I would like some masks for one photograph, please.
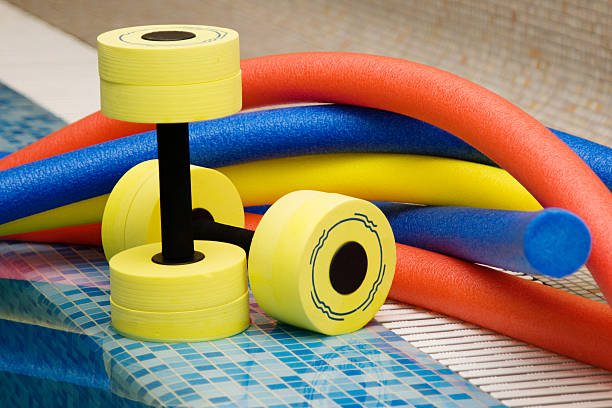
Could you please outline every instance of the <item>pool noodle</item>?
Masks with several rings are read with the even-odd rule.
[[[245,113],[214,121],[194,123],[190,127],[191,163],[207,167],[217,167],[270,158],[311,154],[351,152],[383,152],[410,153],[418,149],[401,127],[395,127],[393,132],[380,132],[380,111],[343,107],[331,108],[315,107],[295,108]],[[148,132],[84,148],[5,170],[0,173],[0,224],[109,193],[122,175],[137,163],[157,157],[155,132]],[[501,171],[491,167],[462,161],[464,166],[492,173]],[[428,161],[449,160],[429,156]],[[404,117],[396,114],[395,120],[404,121]],[[526,209],[514,207],[496,207],[501,208]]]
[[[396,272],[389,296],[394,299],[459,318],[540,347],[612,371],[612,311],[608,305],[591,300],[544,285],[454,258],[397,243],[397,260]]]
[[[507,170],[545,207],[557,207],[569,210],[585,221],[592,235],[592,250],[587,265],[607,300],[612,300],[612,201],[612,194],[603,183],[576,154],[545,127],[526,113],[497,95],[469,81],[447,72],[416,63],[387,57],[344,53],[301,53],[256,58],[242,62],[244,105],[252,107],[286,103],[317,101],[350,104],[386,110],[411,116],[439,127],[467,142]]]
[[[590,252],[590,235],[588,229],[582,220],[565,210],[552,208],[531,212],[511,211],[457,207],[420,206],[401,203],[376,201],[372,203],[380,208],[387,218],[393,230],[396,242],[406,245],[440,253],[472,262],[530,274],[544,274],[555,278],[573,272],[584,263]],[[245,207],[247,213],[263,215],[269,209],[268,205]]]
[[[561,278],[574,272],[584,264],[590,252],[591,244],[590,233],[582,220],[566,210],[550,208],[535,212],[508,211],[459,207],[420,207],[386,203],[381,206],[391,225],[397,242],[411,246],[436,252],[473,262],[524,273]]]
[[[0,170],[6,169],[82,148],[92,145],[155,129],[155,125],[125,122],[109,118],[97,111],[46,136],[15,152],[0,159]]]
[[[371,133],[371,145],[386,146],[385,140],[380,140],[382,135],[391,139],[403,134],[410,134],[411,153],[453,158],[496,166],[494,162],[466,143],[447,132],[441,129],[419,120],[390,112],[352,106],[323,105],[316,107],[304,107],[304,109],[320,109],[341,121],[344,126],[338,126],[337,130],[349,130],[354,128],[350,122],[354,121],[367,127]],[[23,164],[134,134],[152,130],[152,124],[132,124],[108,118],[96,112],[49,135],[14,153],[0,151],[0,170]],[[553,129],[549,129],[556,135],[587,163],[606,185],[612,191],[612,149],[608,147]],[[220,122],[211,122],[222,127],[225,120],[221,118]]]
[[[456,207],[426,207],[392,203],[377,203],[388,218],[397,242],[446,254],[478,263],[526,273],[562,277],[576,271],[587,259],[591,246],[590,234],[584,222],[568,211],[551,208],[540,211],[511,211]],[[438,166],[421,170],[428,175],[419,177],[418,171],[398,170],[377,157],[344,155],[344,160],[325,155],[274,160],[275,164],[267,164],[271,161],[248,163],[236,169],[232,166],[221,169],[236,186],[246,205],[272,203],[288,192],[303,189],[309,189],[338,192],[368,199],[376,198],[399,199],[403,197],[394,194],[411,190],[389,185],[388,181],[411,184],[404,179],[397,180],[388,174],[406,173],[418,179],[428,177],[441,170],[442,180],[427,184],[437,184],[442,190],[442,194],[435,194],[429,200],[442,199],[455,187],[445,185],[444,175],[451,172]],[[40,214],[41,218],[31,220],[39,230],[46,220],[58,221],[55,225],[62,225],[62,214],[57,212]],[[68,231],[63,227],[54,238],[49,231],[44,231],[41,237],[24,236],[38,240],[43,237],[58,242],[66,242]],[[90,211],[101,213],[90,218],[100,220],[104,205],[94,204]],[[264,184],[259,180],[272,180],[264,171],[284,175]],[[77,210],[71,208],[63,217],[69,217],[68,223],[74,220]],[[358,183],[351,183],[351,175],[364,172],[364,177],[357,177]],[[9,224],[0,227],[0,234],[4,234]],[[90,243],[91,234],[82,237]],[[460,177],[461,171],[455,171],[456,180]],[[249,206],[250,211],[264,209]],[[411,157],[400,154],[399,158],[406,159]],[[455,161],[447,159],[431,158],[435,160]],[[52,227],[47,221],[46,228]]]

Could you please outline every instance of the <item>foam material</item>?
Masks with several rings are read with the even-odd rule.
[[[205,254],[205,258],[195,263],[179,265],[162,265],[153,261],[152,257],[161,252],[161,243],[148,244],[128,249],[114,256],[109,262],[111,293],[111,324],[122,335],[142,340],[168,342],[185,342],[211,340],[230,336],[245,330],[249,325],[249,307],[245,253],[243,249],[227,243],[208,241],[194,241],[195,250]]]
[[[249,281],[252,292],[262,310],[277,320],[314,331],[330,335],[345,334],[359,329],[369,322],[385,300],[393,279],[395,263],[395,244],[392,231],[382,212],[369,202],[338,194],[306,190],[292,192],[279,199],[265,215],[255,232],[249,254],[248,267]],[[350,263],[357,256],[354,251],[340,262],[337,270],[332,267],[340,249],[349,243],[355,245],[363,251],[364,258],[363,262]],[[340,280],[351,289],[344,291],[333,284]]]
[[[612,370],[612,354],[608,352],[612,347],[612,311],[607,305],[492,269],[478,266],[471,263],[425,250],[397,244],[397,267],[389,296],[394,299],[462,319],[569,357],[597,366]],[[79,230],[67,229],[35,233],[21,234],[24,238],[41,237],[47,239],[54,237],[63,237],[69,242],[79,243],[89,239],[91,244],[100,245],[100,224],[95,224]],[[245,227],[252,230],[256,229],[262,215],[246,213],[245,218]]]
[[[609,351],[612,346],[612,311],[608,305],[591,300],[554,288],[454,258],[413,247],[397,244],[398,260],[395,277],[389,296],[394,299],[465,320],[545,349],[597,366],[612,370],[612,355]]]
[[[106,258],[110,260],[114,255],[128,248],[161,241],[161,223],[160,216],[158,164],[157,159],[143,162],[126,172],[113,189],[104,208],[103,217],[102,239]],[[207,210],[217,222],[238,227],[244,227],[244,211],[239,193],[229,179],[217,171],[192,165],[190,169],[192,209],[202,208]]]
[[[583,159],[602,181],[606,185],[611,192],[612,190],[612,148],[554,129],[549,129],[576,153],[579,157]]]
[[[450,205],[470,207],[530,211],[542,210],[541,205],[514,179],[504,170],[481,164],[440,157],[403,154],[388,154],[372,153],[366,154],[344,153],[337,154],[310,155],[253,162],[223,167],[217,169],[232,181],[240,193],[244,206],[270,204],[289,192],[304,189],[338,193],[362,199],[446,206]],[[405,175],[400,179],[397,174]]]
[[[237,32],[227,28],[197,25],[172,24],[170,25],[150,25],[121,28],[102,33],[97,38],[100,77],[106,81],[124,84],[143,85],[182,85],[217,81],[234,75],[240,72],[239,37]],[[168,31],[179,32],[190,35],[169,40]],[[146,35],[161,32],[167,35],[156,36],[155,40],[147,39]]]
[[[75,227],[65,227],[40,231],[15,234],[2,237],[3,240],[29,241],[36,242],[41,242],[98,246],[102,246],[101,235],[101,223],[95,223],[93,224],[82,225]]]
[[[199,171],[221,176],[222,184],[192,173],[192,198],[204,206],[209,199],[213,208],[225,202],[227,209],[235,207],[242,220],[242,199],[245,205],[270,204],[289,192],[305,189],[339,193],[371,201],[407,202],[425,205],[456,206],[525,211],[542,210],[541,205],[513,178],[504,170],[476,163],[431,156],[371,153],[367,154],[346,153],[302,156],[259,161],[218,168],[223,176],[208,168],[197,167]],[[138,171],[142,166],[155,160],[143,162],[129,170],[114,187],[110,198],[106,195],[80,201],[0,225],[0,236],[5,235],[100,222],[104,212],[103,242],[108,255],[123,247],[127,241],[132,241],[132,246],[160,240],[159,222],[153,222],[150,217],[157,202],[146,197],[155,195],[158,184],[156,171]],[[395,174],[405,174],[403,178],[396,178]],[[131,174],[131,182],[123,182]],[[220,188],[211,188],[214,183]]]
[[[380,111],[361,108],[338,106],[333,107],[313,106],[246,113],[212,121],[190,124],[191,162],[206,167],[217,167],[257,160],[322,153],[364,152],[414,153],[434,150],[423,143],[413,143],[413,136],[406,131],[405,124],[417,122],[413,119]],[[147,132],[138,135],[96,145],[2,171],[0,175],[0,224],[71,203],[109,193],[122,175],[134,165],[157,157],[155,132]],[[419,135],[418,126],[415,140],[426,141],[426,134]],[[458,147],[464,143],[457,140],[452,143]]]
[[[421,207],[387,203],[380,206],[391,224],[397,242],[408,245],[433,251],[475,262],[530,274],[541,274],[559,278],[574,272],[586,262],[591,249],[591,238],[588,229],[582,220],[566,210],[551,208],[535,212],[492,210],[461,207]]]
[[[612,301],[612,240],[608,239],[612,226],[612,194],[587,165],[551,132],[529,115],[499,96],[469,81],[447,72],[409,61],[372,55],[341,53],[302,53],[263,57],[242,61],[244,107],[251,107],[300,102],[330,102],[365,106],[405,114],[438,126],[472,145],[507,170],[536,197],[543,206],[565,208],[575,213],[585,220],[592,234],[593,248],[587,265],[608,301]]]
[[[258,58],[242,61],[244,106],[263,106],[277,104],[303,102],[330,102],[365,106],[405,114],[438,126],[467,142],[507,170],[545,207],[557,207],[567,209],[582,218],[589,227],[592,238],[592,250],[587,265],[607,300],[612,303],[612,241],[609,234],[612,229],[612,193],[584,162],[566,145],[534,118],[506,100],[474,83],[447,72],[409,61],[379,56],[333,52],[290,54]]]
[[[372,144],[389,149],[388,143],[408,135],[411,146],[411,153],[446,157],[492,165],[497,165],[477,150],[444,130],[416,119],[390,112],[351,106],[331,105],[305,106],[300,109],[311,110],[312,118],[323,125],[328,121],[319,116],[323,113],[334,116],[338,126],[335,133],[328,136],[333,140],[339,137],[344,138],[355,128],[355,124],[349,122],[357,121],[358,125],[365,126],[362,130],[368,133]],[[14,153],[4,152],[5,159],[0,152],[0,170],[59,154],[153,129],[153,125],[123,122],[105,117],[100,112],[96,112],[49,135]],[[588,140],[554,129],[549,129],[585,161],[608,187],[612,191],[612,149]],[[299,139],[290,143],[302,143],[303,139]],[[332,130],[327,125],[320,130]],[[319,132],[315,132],[313,137],[316,138]],[[394,150],[383,150],[390,152]]]
[[[98,111],[64,127],[1,159],[0,160],[0,170],[6,169],[50,157],[96,144],[155,129],[155,125],[125,122],[109,118],[103,115]]]
[[[444,207],[431,206],[427,207],[387,202],[374,202],[384,213],[392,227],[396,242],[440,253],[473,262],[529,274],[541,274],[558,278],[575,272],[587,260],[591,246],[591,238],[588,229],[582,220],[573,214],[563,209],[550,208],[539,211],[510,211],[448,206]],[[270,206],[252,206],[244,209],[252,214],[264,214]]]
[[[242,97],[238,33],[230,29],[197,25],[149,25],[117,29],[103,33],[97,37],[100,80],[101,109],[104,115],[117,119],[132,122],[157,123],[181,123],[213,119],[237,113],[242,108]],[[185,34],[177,37],[167,36],[171,32]],[[149,34],[156,39],[147,39]]]

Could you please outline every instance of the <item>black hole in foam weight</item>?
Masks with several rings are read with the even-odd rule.
[[[141,36],[142,39],[152,41],[180,41],[190,39],[196,36],[193,32],[179,31],[156,31],[154,32],[147,33]]]
[[[330,275],[330,281],[333,288],[340,294],[347,295],[356,291],[361,285],[365,278],[367,270],[368,262],[366,251],[359,243],[351,241],[342,245],[336,252],[332,258],[329,271]]]

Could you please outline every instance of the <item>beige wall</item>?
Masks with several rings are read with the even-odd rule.
[[[243,58],[288,52],[329,50],[373,53],[414,60],[447,70],[470,79],[502,95],[548,125],[612,146],[612,2],[605,0],[560,1],[556,0],[483,1],[479,0],[416,1],[408,0],[353,1],[296,0],[292,1],[258,0],[213,1],[205,0],[143,1],[97,0],[10,0],[15,4],[93,45],[97,34],[112,28],[132,25],[164,23],[194,23],[232,27],[240,32]]]

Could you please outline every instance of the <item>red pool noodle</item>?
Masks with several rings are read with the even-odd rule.
[[[396,243],[398,257],[396,271],[389,297],[399,301],[460,318],[543,348],[612,371],[612,310],[606,305],[547,286],[436,253]],[[14,239],[34,240],[55,238],[54,241],[100,245],[100,223],[81,227],[83,234],[72,235],[68,229],[62,229],[15,235]],[[247,213],[245,217],[245,227],[254,231],[262,215]]]
[[[67,227],[47,230],[9,235],[0,237],[0,240],[11,240],[37,242],[44,242],[68,244],[73,244],[97,246],[102,246],[101,235],[101,224],[97,223],[72,227]]]
[[[459,318],[540,347],[612,371],[612,311],[608,305],[591,300],[541,284],[443,255],[412,247],[397,244],[397,266],[389,297],[393,299]]]

